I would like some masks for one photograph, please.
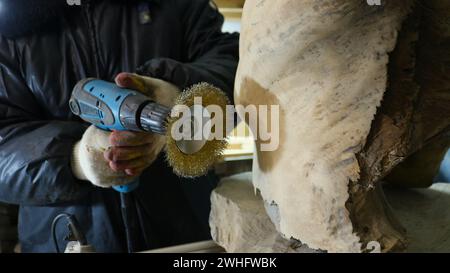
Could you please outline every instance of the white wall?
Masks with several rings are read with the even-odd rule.
[[[240,32],[241,26],[241,24],[239,20],[235,19],[227,19],[224,24],[223,29],[224,32]]]

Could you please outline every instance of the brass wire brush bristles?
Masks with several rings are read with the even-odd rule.
[[[222,109],[223,117],[223,139],[216,139],[208,140],[202,148],[197,152],[193,154],[187,154],[182,152],[178,147],[176,142],[171,135],[173,124],[182,117],[168,117],[166,134],[167,140],[167,144],[165,148],[166,160],[173,169],[174,173],[181,177],[192,178],[204,175],[212,168],[214,164],[222,158],[223,153],[227,146],[226,133],[226,107],[230,102],[226,94],[221,90],[208,83],[199,83],[185,90],[175,101],[175,105],[183,105],[190,107],[194,105],[194,98],[201,98],[203,107],[210,105],[214,105],[218,106]]]

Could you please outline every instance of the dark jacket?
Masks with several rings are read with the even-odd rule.
[[[169,81],[183,88],[202,81],[207,81],[221,88],[231,96],[238,57],[238,35],[221,33],[223,18],[208,0],[201,0],[127,1],[83,1],[81,6],[63,7],[56,18],[48,19],[44,28],[14,39],[0,36],[0,201],[20,204],[19,234],[23,252],[54,252],[50,234],[50,223],[57,214],[64,212],[75,214],[89,242],[100,252],[116,252],[127,251],[118,193],[111,189],[96,188],[89,183],[76,180],[71,171],[70,160],[73,146],[81,137],[87,126],[70,112],[68,102],[73,87],[80,80],[87,77],[95,77],[110,81],[120,72],[135,72]],[[216,184],[215,178],[211,175],[195,180],[186,180],[176,177],[161,156],[141,177],[141,185],[133,194],[138,205],[133,212],[141,218],[138,250],[155,248],[208,239],[209,194]],[[57,227],[57,237],[64,250],[65,223]],[[147,10],[151,13],[151,22],[140,21]]]

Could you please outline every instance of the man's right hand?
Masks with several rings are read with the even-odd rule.
[[[104,188],[108,188],[114,186],[124,185],[128,184],[134,180],[136,176],[130,176],[124,171],[113,170],[110,166],[110,162],[104,158],[104,152],[110,149],[110,136],[111,132],[104,131],[92,125],[87,129],[82,138],[74,147],[71,164],[74,175],[81,180],[89,181],[96,186]]]

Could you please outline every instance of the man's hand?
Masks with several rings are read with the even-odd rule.
[[[104,187],[127,184],[139,175],[155,161],[165,144],[165,136],[142,132],[120,131],[106,132],[90,127],[81,140],[76,146],[74,154],[79,158],[74,158],[72,166],[74,173],[79,179],[88,180],[97,186]],[[167,82],[160,80],[129,73],[120,73],[115,80],[116,84],[121,87],[139,91],[159,103],[169,107],[173,107],[175,99],[181,91],[175,86]]]
[[[111,147],[104,153],[104,157],[108,162],[112,170],[117,171],[124,171],[127,175],[134,176],[138,176],[147,168],[152,164],[159,154],[164,146],[165,142],[165,137],[163,136],[149,133],[124,131],[113,131],[109,138]],[[118,86],[138,91],[151,98],[158,103],[162,104],[169,107],[173,106],[175,98],[181,92],[177,87],[164,81],[129,73],[121,73],[116,77],[115,81]]]
[[[137,132],[121,131],[113,131],[109,137],[109,144],[111,145],[104,153],[104,159],[107,160],[109,165],[112,170],[117,172],[122,171],[131,176],[138,176],[147,168],[152,164],[159,154],[164,146],[165,142],[165,137],[163,136],[153,134]]]
[[[75,146],[73,151],[71,164],[74,175],[79,179],[89,181],[96,186],[104,188],[108,188],[112,186],[124,185],[133,181],[134,177],[128,175],[123,171],[115,171],[110,168],[108,161],[104,159],[104,152],[110,148],[109,140],[111,133],[100,129],[99,129],[93,125],[87,129],[82,138]]]
[[[138,91],[154,100],[156,102],[171,108],[174,106],[174,102],[181,90],[176,86],[168,82],[162,80],[130,73],[121,73],[116,76],[115,81],[117,85],[121,87]]]

